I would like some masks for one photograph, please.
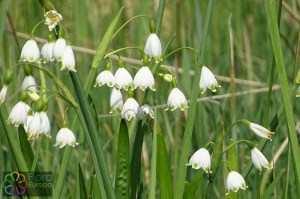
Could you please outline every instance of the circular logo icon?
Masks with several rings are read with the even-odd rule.
[[[19,196],[25,194],[26,189],[28,186],[28,182],[26,179],[24,174],[21,174],[17,172],[13,172],[5,175],[3,183],[3,190],[7,196]]]

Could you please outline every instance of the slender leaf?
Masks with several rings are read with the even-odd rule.
[[[173,197],[172,195],[173,191],[172,180],[171,171],[168,153],[167,151],[162,130],[159,124],[157,122],[157,131],[156,129],[157,135],[157,174],[160,190],[160,198],[168,199],[172,199]]]
[[[26,132],[22,126],[19,126],[18,130],[19,134],[19,139],[22,152],[24,156],[25,158],[26,156],[26,163],[28,167],[28,168],[32,168],[31,167],[33,163],[34,158],[34,154],[32,150],[31,146],[27,138]]]
[[[117,152],[116,171],[115,190],[116,198],[119,199],[128,199],[130,195],[130,148],[128,130],[126,122],[123,118],[121,121],[119,133],[118,144]]]

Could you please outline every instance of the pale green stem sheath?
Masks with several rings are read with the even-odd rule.
[[[276,16],[275,2],[272,0],[265,0],[265,2],[267,17],[271,39],[272,44],[275,58],[278,76],[280,83],[283,101],[285,109],[286,118],[289,131],[288,130],[289,142],[292,151],[293,163],[295,175],[296,185],[297,183],[298,197],[300,190],[300,156],[299,152],[297,134],[296,135],[295,125],[291,100],[289,89],[288,82],[282,50],[281,46],[281,42]]]
[[[101,175],[106,193],[107,197],[111,199],[114,199],[115,197],[111,182],[109,175],[108,169],[106,163],[101,146],[99,142],[98,135],[98,133],[94,119],[90,109],[86,93],[85,93],[80,80],[77,72],[70,71],[69,73],[70,75],[75,89],[74,89],[78,99],[79,105],[81,109],[84,121],[86,125],[88,132],[84,131],[87,139],[89,148],[92,155],[93,160],[95,167],[99,167],[100,169],[98,172],[97,168],[96,171],[97,179],[100,180],[100,175]],[[93,154],[97,154],[94,157]],[[101,186],[101,182],[97,182],[100,184]],[[99,173],[100,170],[101,173]]]
[[[200,72],[201,66],[203,65],[203,61],[206,43],[208,32],[208,26],[209,28],[211,14],[214,2],[214,0],[210,0],[208,6],[204,27],[201,39],[200,52],[200,56],[197,65],[192,88],[192,93],[189,107],[189,113],[187,119],[186,126],[183,139],[182,148],[179,159],[178,166],[177,174],[175,182],[174,194],[173,194],[175,199],[182,199],[184,191],[184,187],[186,175],[187,166],[186,165],[189,155],[193,129],[197,103],[197,97],[199,92]]]
[[[150,194],[149,199],[155,199],[156,187],[156,175],[157,157],[157,122],[158,122],[156,118],[157,118],[157,109],[155,109],[154,112],[154,121],[153,136],[152,145],[151,162],[151,167],[150,184]]]

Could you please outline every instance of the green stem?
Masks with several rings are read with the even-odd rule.
[[[156,175],[157,157],[157,119],[154,119],[153,139],[152,144],[151,163],[151,167],[150,184],[150,194],[149,198],[151,199],[155,199],[156,187]],[[156,108],[154,112],[155,116],[154,118],[157,118],[157,110]]]
[[[165,4],[166,0],[160,0],[156,16],[156,21],[155,19],[156,25],[156,34],[159,35],[160,35],[161,26],[163,17]]]
[[[276,10],[274,4],[274,0],[265,0],[266,11],[271,39],[272,44],[275,58],[276,62],[277,71],[280,83],[283,101],[286,117],[288,128],[289,143],[292,151],[293,163],[295,175],[296,185],[297,183],[298,197],[300,194],[300,156],[298,146],[298,141],[295,126],[293,111],[289,89],[288,82],[282,50],[281,46],[281,42],[276,17]]]
[[[39,25],[45,22],[45,20],[41,20],[43,21],[38,22],[34,27],[31,32],[30,38],[33,39],[34,39],[34,32]]]
[[[62,162],[59,168],[59,173],[58,177],[56,181],[54,194],[53,197],[55,199],[60,199],[63,186],[64,182],[64,177],[68,168],[68,164],[72,150],[72,147],[68,146],[66,146],[65,150],[63,155]]]
[[[142,50],[138,47],[123,47],[125,48],[121,48],[111,52],[105,55],[103,59],[105,59],[109,57],[109,56],[117,53],[121,51],[123,51],[129,49],[136,49],[140,51],[141,55],[143,55],[143,50]]]
[[[82,111],[84,122],[86,125],[88,131],[85,135],[88,141],[88,145],[92,156],[95,167],[100,169],[101,170],[96,169],[97,180],[101,180],[99,175],[101,175],[106,193],[107,197],[111,199],[114,199],[115,197],[109,175],[108,169],[106,163],[101,146],[99,142],[98,135],[98,133],[93,116],[89,108],[89,104],[88,101],[77,72],[70,71],[69,73],[71,77],[75,90],[78,99],[79,105]],[[101,185],[101,181],[97,183],[99,183],[99,187]],[[93,154],[97,154],[94,157]]]
[[[198,54],[194,48],[190,47],[182,47],[178,48],[174,50],[162,58],[165,59],[166,59],[171,55],[181,50],[188,49],[186,50],[190,50],[196,54],[198,58]]]
[[[135,19],[144,17],[150,19],[151,19],[149,16],[145,15],[137,15],[133,17],[128,20],[114,33],[112,37],[113,38],[125,27],[128,23]]]
[[[186,172],[187,168],[185,164],[187,161],[189,154],[192,138],[192,134],[194,125],[195,113],[196,115],[197,98],[199,91],[200,73],[200,69],[203,64],[204,60],[204,55],[206,43],[210,21],[214,0],[210,0],[208,6],[202,37],[201,36],[200,55],[197,65],[193,83],[192,92],[190,103],[190,107],[183,139],[182,148],[179,159],[179,162],[175,184],[175,188],[174,189],[175,193],[173,194],[175,199],[180,199],[183,197],[184,189],[184,185],[186,176]]]
[[[41,146],[42,141],[42,137],[41,136],[39,140],[38,138],[37,144],[37,148],[36,148],[34,157],[32,165],[31,170],[33,173],[36,169],[37,161],[38,159]]]

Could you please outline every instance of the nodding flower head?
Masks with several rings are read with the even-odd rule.
[[[106,84],[106,85],[110,87],[114,87],[115,85],[115,78],[113,74],[112,74],[110,70],[105,70],[103,71],[98,75],[96,79],[96,83],[95,86],[97,85],[101,86]]]
[[[63,18],[62,19],[61,13],[60,15],[57,11],[53,10],[51,10],[44,14],[45,18],[45,23],[48,27],[49,31],[52,31],[56,26]]]
[[[203,148],[197,150],[192,156],[189,161],[188,166],[192,166],[193,169],[198,169],[202,168],[206,173],[211,173],[211,169],[210,171],[211,165],[211,160],[210,155],[207,149]]]
[[[58,132],[56,136],[56,144],[53,146],[59,146],[61,148],[65,146],[66,145],[68,145],[74,147],[79,144],[76,141],[75,135],[74,134],[70,129],[66,128],[61,128]]]
[[[235,171],[230,171],[228,175],[226,181],[226,189],[229,191],[227,192],[232,191],[236,192],[240,189],[246,190],[247,187],[244,179],[239,173]],[[230,193],[225,194],[227,195]]]
[[[153,91],[155,91],[155,83],[153,75],[148,66],[143,66],[136,74],[135,76],[131,87],[133,88],[131,89],[135,89],[139,86],[142,91],[145,91],[146,88],[150,88]]]
[[[71,46],[68,45],[66,48],[62,58],[62,63],[61,70],[66,69],[70,70],[68,71],[72,71],[76,72],[75,65],[75,60],[73,51],[71,47]]]
[[[204,67],[203,65],[200,79],[200,83],[199,85],[201,94],[202,94],[207,90],[205,89],[209,89],[213,92],[217,92],[216,87],[221,87],[218,83],[213,73],[205,66]]]
[[[179,108],[183,111],[186,108],[188,108],[187,101],[185,96],[177,87],[173,88],[169,95],[167,102],[167,108],[165,110],[171,109],[172,112],[178,108]]]
[[[129,121],[133,118],[136,118],[138,114],[139,106],[139,105],[135,99],[133,98],[128,98],[124,104],[121,112],[122,118],[123,118]]]
[[[145,45],[144,49],[144,53],[148,56],[152,58],[152,57],[155,58],[156,62],[159,62],[160,58],[161,58],[162,50],[160,39],[158,37],[155,33],[151,33],[148,38]]]
[[[119,67],[115,73],[114,78],[115,76],[115,87],[118,89],[122,89],[122,88],[127,91],[132,84],[133,80],[131,75],[130,74],[124,67],[120,67],[120,69]]]
[[[37,62],[40,56],[40,51],[38,46],[35,40],[31,39],[24,44],[24,45],[22,49],[21,54],[20,61],[29,62]]]

